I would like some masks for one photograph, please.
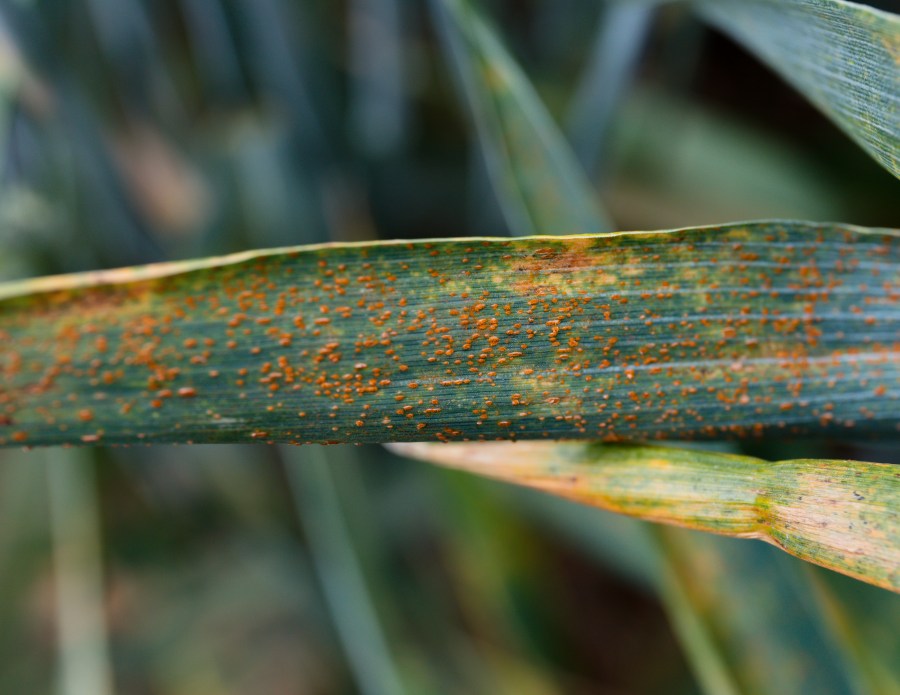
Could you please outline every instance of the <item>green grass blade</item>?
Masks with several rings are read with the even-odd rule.
[[[524,443],[495,442],[472,444],[442,444],[412,443],[393,445],[394,450],[413,457],[541,489],[566,498],[643,519],[732,536],[763,539],[799,558],[900,593],[900,469],[892,465],[846,461],[800,460],[769,463],[749,457],[697,451],[638,446],[538,442]]]
[[[359,691],[365,695],[402,695],[406,690],[394,663],[389,645],[354,547],[325,454],[320,448],[309,447],[285,452],[284,461],[295,509],[303,522],[311,557]]]
[[[348,7],[348,59],[351,65],[351,77],[349,100],[349,124],[353,142],[360,151],[373,158],[378,158],[397,155],[406,143],[409,134],[411,115],[409,99],[408,71],[404,61],[404,31],[411,6],[401,0],[355,0]]]
[[[104,602],[105,596],[103,574],[101,523],[92,461],[87,450],[68,451],[58,449],[46,451],[46,459],[54,556],[59,679],[57,692],[61,695],[79,695],[86,693],[109,695],[113,693],[113,676]]]
[[[697,3],[703,16],[755,53],[831,118],[854,140],[894,175],[900,176],[900,16],[866,6],[839,0],[708,0]]]
[[[697,586],[690,574],[684,571],[684,565],[697,558],[697,549],[689,545],[676,550],[666,537],[647,531],[648,545],[656,550],[657,564],[655,575],[658,593],[665,606],[670,623],[691,663],[694,672],[703,692],[712,695],[741,695],[739,669],[727,653],[721,635],[715,633],[711,612],[702,608],[710,602],[712,593],[707,585],[702,585],[696,595],[691,590]]]
[[[806,566],[804,588],[818,617],[841,656],[842,665],[857,693],[887,693],[900,692],[900,664],[895,655],[900,652],[900,613],[896,609],[896,597],[847,580],[843,577],[818,571],[816,567]]]
[[[564,541],[573,542],[605,569],[658,592],[669,619],[704,693],[719,695],[734,692],[752,694],[816,692],[843,695],[851,690],[844,666],[855,667],[852,656],[833,647],[830,637],[820,624],[817,605],[803,600],[808,594],[803,570],[818,570],[766,544],[650,523],[539,492],[536,488],[510,487],[509,494],[520,502],[520,509],[560,535]],[[898,599],[895,595],[824,570],[816,574],[843,581],[851,589],[865,590],[889,603]],[[893,622],[881,622],[878,626],[890,635]],[[892,654],[889,639],[878,642],[886,646],[885,653]]]
[[[515,235],[588,233],[608,231],[612,226],[596,200],[592,187],[558,128],[519,67],[484,20],[467,0],[432,0],[431,5],[447,51],[453,62],[472,114],[492,182],[509,228]]]
[[[633,81],[641,53],[650,31],[656,10],[652,4],[625,2],[607,2],[601,15],[600,24],[587,65],[576,89],[567,113],[567,131],[574,151],[587,171],[605,173],[606,166],[598,167],[600,158],[608,159],[606,149],[614,114],[622,104],[622,97]]]
[[[0,436],[0,445],[86,443],[269,441],[369,442],[468,439],[734,437],[773,432],[896,432],[900,374],[900,238],[893,231],[771,222],[665,232],[519,239],[478,239],[321,245],[0,285]]]
[[[681,636],[689,626],[711,642],[707,647],[712,653],[697,672],[706,692],[716,695],[725,691],[709,677],[717,655],[732,678],[733,688],[743,695],[766,695],[777,693],[845,695],[850,692],[883,692],[878,690],[855,690],[846,670],[849,655],[841,650],[818,619],[818,607],[810,600],[806,569],[819,569],[802,563],[764,543],[750,543],[725,537],[666,526],[655,526],[655,535],[666,560],[662,578],[667,597],[680,592],[680,600],[690,612],[667,601],[674,628]],[[852,582],[852,587],[871,590],[895,602],[898,596],[859,582]]]

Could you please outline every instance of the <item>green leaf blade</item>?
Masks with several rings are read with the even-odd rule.
[[[708,0],[697,3],[703,16],[755,53],[824,112],[864,149],[895,176],[900,177],[900,16],[866,6],[839,0]]]
[[[597,201],[592,186],[558,128],[527,78],[482,17],[467,0],[433,0],[431,4],[448,53],[457,70],[457,74],[472,115],[490,175],[509,228],[515,235],[596,233],[612,230],[613,226]]]
[[[0,300],[0,445],[25,444],[248,441],[353,442],[567,438],[613,440],[646,438],[751,436],[766,432],[896,432],[900,381],[900,237],[887,230],[772,222],[664,232],[518,239],[474,239],[311,246],[172,266],[153,266],[98,275],[71,276],[37,281],[34,293]],[[27,283],[0,289],[0,295],[28,291]]]

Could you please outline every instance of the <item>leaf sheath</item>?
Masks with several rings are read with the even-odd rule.
[[[392,445],[393,451],[412,457],[532,487],[587,504],[640,518],[724,535],[763,539],[800,558],[900,593],[900,466],[849,461],[797,460],[769,463],[755,458],[710,452],[641,446],[538,442],[492,443],[442,445],[421,443]]]

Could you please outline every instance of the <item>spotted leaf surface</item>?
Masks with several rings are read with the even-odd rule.
[[[360,442],[574,438],[605,440],[741,436],[822,431],[897,433],[900,386],[900,239],[894,231],[765,221],[719,228],[588,236],[450,240],[299,247],[206,261],[55,278],[5,287],[0,305],[0,444],[261,441],[300,442]]]
[[[518,443],[443,444],[411,443],[394,445],[394,450],[404,455],[544,490],[573,500],[644,519],[733,536],[763,539],[798,557],[894,591],[900,591],[900,468],[894,465],[845,461],[799,460],[770,463],[754,458],[717,453],[642,446],[536,442]]]

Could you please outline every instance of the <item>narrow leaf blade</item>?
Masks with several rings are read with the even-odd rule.
[[[457,74],[474,120],[482,150],[507,223],[514,234],[569,234],[609,231],[613,227],[599,205],[589,182],[559,129],[535,92],[533,87],[482,17],[467,0],[432,0],[432,7],[448,53],[457,70]]]
[[[697,3],[703,16],[755,53],[807,97],[873,157],[896,176],[900,178],[900,16],[866,6],[840,0],[706,0]]]
[[[890,231],[776,222],[664,232],[518,239],[472,239],[309,246],[213,260],[38,280],[33,293],[0,299],[0,445],[84,443],[263,441],[369,442],[468,439],[601,439],[752,436],[766,432],[896,432],[900,373],[900,236]],[[29,283],[0,287],[0,296],[30,291]]]

